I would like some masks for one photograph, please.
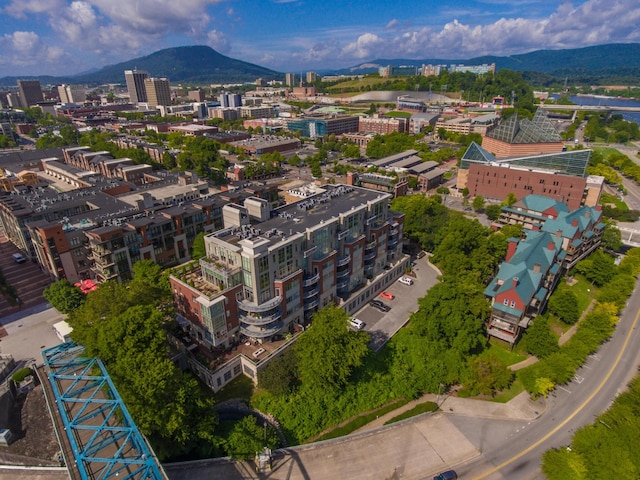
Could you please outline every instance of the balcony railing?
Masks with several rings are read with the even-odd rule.
[[[347,265],[351,260],[351,256],[349,255],[344,256],[346,257],[339,258],[337,262],[337,266],[339,267]]]
[[[374,250],[373,252],[366,254],[365,253],[364,260],[366,262],[368,262],[376,258],[376,253]]]
[[[319,300],[317,299],[310,302],[304,304],[304,311],[307,311],[312,309],[318,306],[319,304]]]
[[[348,288],[349,284],[349,280],[347,277],[347,279],[337,282],[336,288],[338,289],[336,290],[344,290]]]
[[[321,274],[317,273],[316,274],[308,278],[303,281],[303,287],[307,287],[311,286],[315,284],[319,281],[320,275]]]
[[[310,290],[306,291],[303,292],[303,299],[307,299],[315,296],[319,293],[320,289],[318,286]]]
[[[251,338],[265,338],[274,335],[279,332],[282,328],[283,324],[280,322],[267,328],[250,325],[240,325],[240,332],[244,335]]]
[[[348,277],[350,273],[349,269],[344,269],[346,270],[338,271],[337,272],[336,277],[339,278]]]
[[[253,303],[246,300],[242,300],[238,302],[239,308],[248,312],[252,312],[259,313],[268,311],[278,306],[282,303],[282,296],[277,296],[263,303],[258,305]]]
[[[282,316],[281,312],[277,312],[273,314],[260,317],[255,317],[250,315],[242,314],[238,316],[241,322],[251,325],[261,326],[263,325],[267,325],[276,321],[280,320]]]

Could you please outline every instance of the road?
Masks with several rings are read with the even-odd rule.
[[[450,416],[450,420],[482,453],[481,458],[456,468],[462,478],[486,479],[490,480],[513,479],[531,480],[545,478],[540,471],[541,456],[547,449],[568,446],[575,431],[581,427],[594,421],[597,415],[608,409],[617,395],[624,390],[631,379],[636,374],[640,360],[640,354],[636,347],[640,341],[640,296],[637,284],[611,340],[604,344],[597,353],[591,356],[583,367],[577,371],[573,381],[567,385],[559,386],[548,402],[548,411],[535,422],[500,421]]]

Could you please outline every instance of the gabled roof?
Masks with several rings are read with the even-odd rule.
[[[512,209],[516,209],[520,207],[527,209],[527,210],[542,214],[550,209],[555,209],[556,212],[569,212],[568,206],[564,203],[550,197],[534,194],[530,194],[521,199],[512,206]]]
[[[563,238],[575,238],[577,232],[583,232],[592,228],[600,222],[602,215],[602,210],[599,210],[594,207],[583,206],[571,212],[561,212],[556,219],[548,219],[542,227],[542,231],[553,233],[560,231]]]
[[[528,304],[540,288],[547,273],[554,264],[555,259],[562,247],[562,239],[547,232],[529,230],[526,237],[518,243],[515,254],[508,260],[502,263],[497,274],[483,293],[493,298],[502,293],[514,289],[524,303]]]

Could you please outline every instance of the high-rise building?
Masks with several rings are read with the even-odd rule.
[[[317,73],[315,72],[307,72],[306,75],[306,82],[309,83],[314,83],[317,79]]]
[[[288,86],[294,86],[295,84],[295,74],[293,73],[286,73],[285,76],[285,84]]]
[[[148,77],[148,73],[143,71],[133,70],[124,70],[125,78],[131,104],[147,103],[147,95],[144,82]]]
[[[60,98],[61,103],[78,103],[76,104],[84,103],[86,99],[86,92],[84,88],[80,86],[76,85],[67,85],[63,84],[63,85],[58,86],[58,91]]]
[[[205,92],[202,90],[198,89],[196,90],[192,90],[188,92],[188,97],[189,99],[194,101],[195,102],[204,102],[205,98]]]
[[[20,103],[22,107],[27,108],[40,102],[43,102],[43,98],[44,99],[40,83],[40,81],[36,80],[17,80],[18,85],[20,98]]]
[[[242,106],[242,97],[240,94],[222,93],[219,97],[219,101],[222,107],[226,108],[229,107],[238,107]]]
[[[159,105],[167,106],[171,104],[171,94],[169,80],[166,78],[144,78],[144,84],[147,96],[147,100],[149,107],[155,107]]]

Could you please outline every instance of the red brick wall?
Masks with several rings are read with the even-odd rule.
[[[532,194],[544,195],[566,203],[571,210],[577,209],[581,204],[586,185],[586,179],[567,175],[545,173],[536,171],[476,164],[471,164],[469,170],[467,185],[471,196],[484,196],[482,197],[502,200],[506,198],[510,192],[514,193],[517,199],[521,199],[527,195]]]

